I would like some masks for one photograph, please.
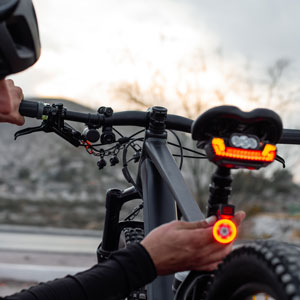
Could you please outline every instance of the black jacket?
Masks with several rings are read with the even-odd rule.
[[[13,300],[94,300],[109,300],[125,298],[130,292],[154,280],[156,276],[156,272],[155,267],[147,251],[139,244],[131,244],[127,248],[115,252],[111,255],[110,259],[100,264],[95,265],[90,269],[77,274],[45,283],[42,283],[27,290],[24,290],[16,294],[0,299]]]

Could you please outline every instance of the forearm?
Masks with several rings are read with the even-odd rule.
[[[141,245],[133,245],[126,249],[115,252],[109,260],[103,263],[96,265],[90,269],[72,276],[68,276],[65,278],[56,280],[33,287],[11,296],[4,298],[8,300],[82,300],[86,299],[91,300],[103,300],[120,299],[126,297],[131,291],[152,281],[156,276],[155,268],[149,255]]]

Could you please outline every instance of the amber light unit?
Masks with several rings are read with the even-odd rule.
[[[276,146],[271,144],[266,144],[263,150],[255,150],[238,148],[230,147],[226,147],[225,144],[224,140],[221,138],[213,138],[212,141],[212,146],[214,151],[216,155],[223,158],[243,160],[254,161],[269,162],[273,162],[276,156]]]
[[[234,222],[228,219],[220,219],[214,224],[213,231],[213,235],[216,241],[222,244],[227,244],[231,242],[236,238],[237,232],[237,228]]]

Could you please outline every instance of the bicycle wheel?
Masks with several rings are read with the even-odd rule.
[[[143,224],[142,222],[128,221],[129,222],[124,222],[120,223],[120,228],[121,226],[120,232],[119,249],[123,248],[132,243],[137,243],[141,242],[144,237],[144,233]],[[146,300],[147,296],[146,287],[142,287],[137,290],[132,292],[126,299],[129,300]]]
[[[272,300],[300,300],[300,250],[295,245],[273,241],[259,241],[239,248],[231,253],[220,266],[209,288],[207,300],[215,300],[219,299],[226,300],[261,300],[265,299]]]

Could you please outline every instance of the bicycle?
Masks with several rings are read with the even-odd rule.
[[[207,216],[216,215],[219,220],[214,227],[214,236],[218,242],[228,243],[235,239],[235,228],[230,220],[234,213],[234,206],[228,204],[231,188],[232,179],[230,171],[236,168],[258,169],[267,166],[275,160],[284,163],[283,159],[277,155],[276,144],[300,144],[300,130],[283,129],[280,117],[273,111],[266,109],[259,109],[249,112],[244,112],[233,106],[222,106],[211,109],[199,116],[195,121],[175,115],[169,115],[164,107],[153,107],[147,112],[128,111],[114,113],[110,107],[102,107],[94,114],[68,111],[61,103],[52,105],[24,100],[20,107],[20,113],[25,116],[44,120],[40,126],[21,130],[16,133],[15,138],[31,133],[40,131],[56,133],[76,147],[84,147],[88,153],[99,157],[98,168],[102,169],[106,164],[105,158],[109,157],[111,165],[119,163],[119,156],[122,151],[123,176],[132,185],[125,190],[109,189],[106,196],[106,213],[102,241],[97,250],[98,262],[108,259],[110,253],[133,242],[140,242],[146,234],[159,225],[181,217],[188,221],[203,220],[204,216],[186,185],[180,170],[185,151],[191,151],[182,145],[174,130],[192,134],[192,138],[197,141],[197,146],[206,152],[196,152],[199,157],[206,158],[215,164],[217,168],[211,179]],[[130,294],[127,299],[177,299],[216,299],[288,299],[295,300],[300,299],[299,250],[295,245],[267,240],[248,243],[234,250],[223,262],[216,273],[191,271],[183,281],[179,282],[173,275],[160,277],[148,286]],[[178,167],[167,145],[167,129],[175,134],[180,152],[180,166]],[[123,203],[140,198],[143,203],[123,221],[118,220]],[[114,126],[137,126],[145,128],[130,136],[123,136]],[[86,127],[81,133],[69,125],[66,120],[85,123]],[[138,163],[138,172],[135,181],[128,167],[129,162]],[[134,217],[143,209],[144,221],[135,221]],[[134,152],[131,158],[127,158],[130,147]]]
[[[133,112],[113,113],[112,108],[101,107],[95,115],[68,111],[60,104],[50,106],[42,103],[23,101],[19,111],[25,116],[44,120],[40,126],[19,131],[15,137],[37,131],[54,132],[76,147],[83,146],[89,153],[99,156],[98,167],[103,168],[106,164],[104,157],[111,155],[110,161],[111,165],[119,163],[118,153],[123,150],[123,175],[132,186],[125,190],[112,189],[108,191],[106,199],[106,215],[102,242],[97,251],[99,262],[105,260],[111,252],[131,242],[138,242],[153,228],[181,216],[187,221],[202,220],[204,216],[187,187],[177,165],[167,147],[167,138],[166,129],[192,133],[192,137],[198,141],[198,146],[206,150],[206,154],[196,152],[202,157],[206,157],[217,165],[217,170],[212,177],[208,210],[208,215],[216,214],[221,222],[215,231],[215,237],[221,242],[226,243],[233,239],[235,230],[230,220],[234,212],[234,207],[228,204],[231,182],[230,170],[237,167],[242,168],[255,169],[267,166],[275,159],[284,162],[276,154],[276,143],[300,144],[300,130],[282,130],[282,124],[278,115],[270,110],[255,110],[249,113],[245,113],[234,107],[219,107],[202,114],[196,121],[173,115],[167,115],[166,108],[154,107],[148,112]],[[178,281],[174,280],[175,297],[172,290],[173,276],[160,277],[147,287],[147,300],[196,299],[216,300],[223,299],[258,299],[259,297],[296,300],[300,300],[299,250],[296,246],[270,241],[253,242],[241,247],[228,256],[215,274],[206,272],[190,272],[177,288]],[[40,55],[40,45],[37,21],[31,0],[7,0],[0,4],[0,32],[1,36],[0,79],[10,74],[24,70],[36,62]],[[116,126],[140,126],[146,128],[144,138],[139,138],[134,135],[117,139],[112,129]],[[123,222],[119,222],[119,215],[123,204],[137,198],[143,199],[143,203]],[[137,180],[133,180],[128,168],[129,160],[139,164]],[[77,131],[64,121],[69,120],[87,124],[87,128],[82,132]],[[146,299],[145,288],[128,295],[128,299]],[[133,221],[134,217],[143,206],[144,222]],[[104,150],[96,146],[99,139],[102,145],[115,145]],[[127,160],[128,148],[133,148],[135,153],[131,159]],[[187,150],[178,140],[182,166],[183,150]],[[237,269],[241,264],[246,267],[246,271]],[[102,135],[98,131],[102,126]],[[143,142],[140,147],[137,142]]]

